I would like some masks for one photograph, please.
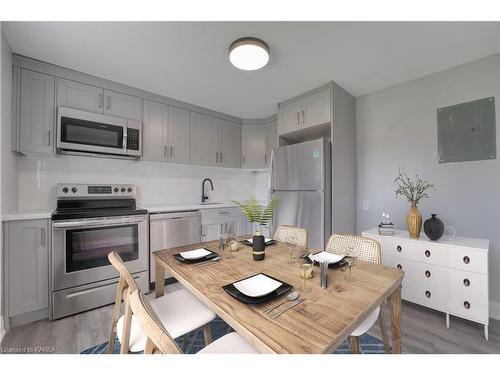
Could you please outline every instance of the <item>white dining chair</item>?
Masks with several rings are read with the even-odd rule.
[[[144,354],[182,354],[182,350],[178,346],[164,325],[164,323],[156,314],[155,310],[145,295],[139,290],[135,290],[129,296],[131,308],[133,316],[142,328],[147,337]],[[203,348],[196,354],[257,354],[258,352],[250,345],[236,332],[227,334]]]
[[[340,234],[333,234],[329,239],[325,251],[339,255],[344,255],[346,248],[354,248],[358,259],[369,262],[381,264],[381,255],[380,244],[375,240],[360,236]],[[359,337],[368,331],[378,320],[384,344],[384,351],[387,353],[391,352],[383,313],[379,305],[351,334],[350,338],[352,353],[360,353]]]
[[[184,335],[198,328],[203,327],[205,343],[209,344],[212,340],[209,323],[217,316],[211,310],[188,291],[184,289],[180,289],[155,299],[151,303],[157,315],[168,331],[171,337],[176,338]],[[127,269],[118,253],[114,251],[108,254],[108,259],[121,275],[115,298],[115,304],[112,317],[111,331],[108,346],[108,353],[112,353],[115,339],[117,335],[121,345],[121,353],[145,351],[147,336],[132,315],[128,295],[134,291],[139,289],[133,277]],[[122,298],[124,302],[124,315],[120,316]]]

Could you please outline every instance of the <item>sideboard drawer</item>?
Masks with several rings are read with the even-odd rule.
[[[445,266],[448,264],[447,257],[447,247],[430,243],[424,241],[420,242],[415,240],[413,241],[404,240],[393,237],[391,238],[384,238],[381,242],[382,255],[385,255],[400,258],[404,258],[417,261],[441,266]]]
[[[449,309],[451,314],[460,316],[483,323],[487,323],[489,314],[488,287],[488,279],[486,275],[471,272],[467,272],[456,270],[450,270],[448,282],[449,298]]]
[[[488,264],[487,253],[475,250],[460,248],[462,247],[456,247],[450,246],[449,251],[449,266],[454,269],[455,269],[484,274],[488,274]]]
[[[446,300],[447,292],[445,287],[447,278],[447,269],[440,266],[416,262],[411,262],[409,266],[412,268],[411,272],[411,281],[407,282],[408,294],[413,302],[442,311],[446,311]]]

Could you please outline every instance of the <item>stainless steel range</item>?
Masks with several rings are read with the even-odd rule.
[[[148,253],[149,243],[147,210],[136,208],[135,197],[137,188],[133,185],[107,185],[57,184],[57,208],[52,217],[51,298],[51,318],[55,319],[108,304],[113,302],[118,280],[118,273],[109,263],[107,256],[110,251],[117,250],[142,290],[148,290]]]

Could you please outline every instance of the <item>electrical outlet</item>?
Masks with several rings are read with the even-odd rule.
[[[369,201],[367,200],[363,200],[362,203],[362,209],[365,210],[369,210]]]

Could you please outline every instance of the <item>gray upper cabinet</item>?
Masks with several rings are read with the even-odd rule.
[[[191,163],[193,164],[215,166],[219,165],[219,141],[220,137],[219,132],[219,123],[217,118],[203,114],[192,112],[191,115]]]
[[[17,131],[14,149],[23,153],[30,152],[46,153],[49,154],[53,152],[54,130],[54,103],[55,81],[54,76],[40,73],[24,69],[20,70],[20,81],[18,97]]]
[[[26,220],[9,222],[5,224],[7,228],[6,248],[7,254],[6,270],[8,305],[8,316],[11,317],[48,308],[48,261],[49,257],[48,250],[48,225],[47,220]]]
[[[124,94],[117,92],[108,90],[104,90],[104,113],[112,116],[136,120],[141,120],[141,98],[129,95]]]
[[[190,163],[191,138],[191,111],[186,110],[171,106],[169,107],[168,122],[168,160],[173,163],[188,164]]]
[[[154,102],[145,100],[144,105],[143,134],[142,133],[143,145],[143,160],[156,161],[166,161],[168,155],[167,144],[168,122],[168,106],[164,104]]]
[[[331,122],[331,95],[330,86],[314,92],[306,94],[296,99],[278,105],[278,134],[283,135],[298,130]]]
[[[106,114],[113,116],[141,121],[141,98],[121,93],[82,83],[60,78],[58,78],[57,95],[57,105],[67,107],[93,112]]]
[[[330,89],[328,88],[317,93],[306,97],[302,101],[302,124],[304,127],[308,127],[326,123],[330,122],[331,114],[330,108],[331,106],[331,100]]]
[[[235,123],[225,120],[219,120],[220,145],[219,146],[220,154],[218,163],[224,167],[241,168],[242,140],[242,128],[240,124]]]
[[[266,125],[260,125],[253,124],[249,125],[243,125],[243,131],[242,142],[243,146],[242,157],[242,168],[265,168],[266,160],[266,149],[267,127]]]
[[[99,113],[103,113],[104,94],[104,90],[98,87],[60,78],[57,78],[57,105],[81,110]]]
[[[277,120],[275,120],[267,124],[266,145],[265,166],[266,168],[270,167],[270,164],[271,150],[277,147],[278,147],[277,142]]]
[[[284,134],[292,132],[300,129],[301,121],[301,111],[302,109],[300,100],[299,100],[281,106],[280,104],[278,111],[278,134]]]

